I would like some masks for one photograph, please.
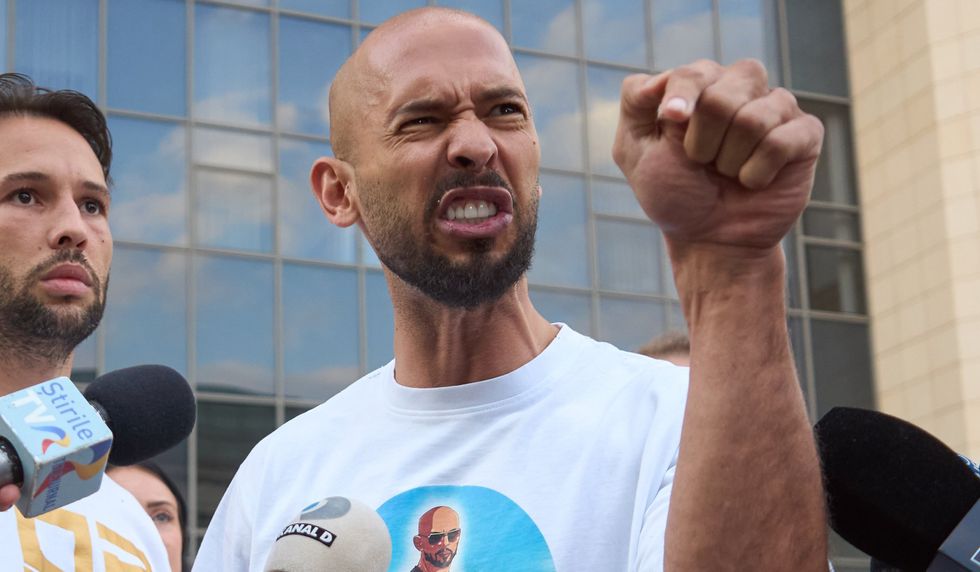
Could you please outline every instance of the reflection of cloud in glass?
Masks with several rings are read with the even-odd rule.
[[[714,39],[712,11],[712,0],[656,0],[651,7],[653,22],[653,47],[654,67],[659,70],[664,70],[689,63],[701,58],[714,59]]]
[[[187,212],[185,166],[186,162],[185,133],[183,125],[113,116],[108,121],[114,142],[114,148],[112,204],[110,208],[110,225],[116,239],[180,245],[187,243],[186,213]]]
[[[273,336],[274,270],[272,263],[233,257],[199,256],[196,260],[196,315],[195,319],[198,381],[202,385],[232,384],[242,390],[271,394],[273,386],[274,346]]]
[[[273,170],[272,147],[271,136],[238,132],[215,128],[195,127],[193,134],[193,152],[195,162],[218,167],[236,168],[271,172]]]
[[[272,251],[272,180],[267,177],[210,171],[198,168],[195,179],[195,207],[194,211],[198,244],[213,247],[263,251]]]
[[[633,352],[654,336],[664,332],[666,328],[666,309],[663,302],[621,299],[602,297],[600,301],[600,325],[598,339],[609,342],[622,349]]]
[[[588,72],[589,124],[589,155],[593,172],[614,176],[621,176],[621,172],[612,159],[612,148],[619,119],[620,107],[620,96],[622,81],[629,74],[619,70],[590,66]]]
[[[282,283],[284,345],[283,362],[287,386],[287,394],[306,398],[325,399],[357,378],[360,360],[360,346],[358,306],[358,273],[352,269],[321,268],[302,265],[287,264],[283,266]],[[335,300],[346,300],[352,303],[336,304]]]
[[[580,91],[578,81],[579,73],[577,64],[535,56],[518,55],[517,59],[533,109],[535,125],[541,141],[542,166],[571,169],[582,169],[582,106],[578,95]]]
[[[199,117],[223,121],[268,124],[271,116],[270,102],[271,65],[269,51],[269,16],[258,12],[198,4],[195,8],[194,96],[195,114]]]
[[[577,22],[574,3],[567,0],[538,0],[533,2],[511,2],[513,40],[515,45],[561,54],[572,55],[576,53],[576,38]]]
[[[317,259],[350,264],[356,263],[357,227],[339,228],[327,220],[311,190],[309,176],[314,159],[332,154],[328,144],[285,138],[280,138],[279,200],[279,227],[280,249],[283,255],[301,258]]]
[[[533,283],[583,287],[587,288],[590,284],[587,238],[587,213],[584,180],[580,177],[546,174],[540,176],[543,189],[541,202],[534,260],[528,276]]]
[[[32,0],[16,2],[14,70],[28,74],[38,85],[53,89],[72,89],[82,92],[94,100],[98,99],[98,72],[99,0],[77,0],[70,2],[55,0]],[[5,32],[0,41],[8,41]]]
[[[756,58],[765,64],[771,78],[770,83],[777,84],[779,76],[778,59],[775,52],[778,41],[776,34],[773,7],[761,0],[719,0],[722,63],[729,64],[743,58]]]
[[[641,66],[646,65],[646,33],[642,15],[645,13],[642,0],[583,0],[583,21],[585,33],[585,46],[587,55],[592,58]]]
[[[185,254],[143,249],[120,247],[115,250],[106,315],[104,322],[106,340],[105,367],[109,370],[145,363],[162,363],[183,372],[187,372],[186,353],[186,259]]]
[[[329,122],[328,101],[329,87],[334,76],[351,51],[352,31],[349,26],[319,22],[285,16],[279,19],[279,68],[277,116],[281,130],[321,135],[327,134]]]

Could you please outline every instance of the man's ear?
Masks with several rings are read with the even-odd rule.
[[[320,157],[315,161],[310,174],[312,192],[329,220],[334,224],[340,227],[347,227],[359,221],[359,211],[355,184],[353,167],[348,163],[333,157]]]

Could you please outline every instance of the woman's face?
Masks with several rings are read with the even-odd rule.
[[[113,480],[128,491],[136,498],[157,527],[166,549],[171,568],[174,572],[181,572],[182,537],[176,498],[159,478],[144,469],[134,466],[132,467],[118,467],[111,470],[110,475]]]

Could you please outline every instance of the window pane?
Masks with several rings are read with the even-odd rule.
[[[565,55],[575,55],[577,51],[576,44],[577,18],[574,2],[570,0],[540,0],[532,2],[510,2],[513,43],[518,46],[548,51]]]
[[[610,298],[604,297],[600,299],[599,339],[609,342],[624,350],[635,351],[652,338],[665,332],[667,327],[666,311],[664,303],[652,301]]]
[[[712,13],[712,0],[652,0],[651,9],[653,24],[653,47],[654,69],[663,70],[690,63],[701,58],[715,59],[713,22]]]
[[[645,66],[647,62],[646,50],[643,0],[583,0],[582,4],[586,54],[588,58],[641,66]]]
[[[382,266],[373,248],[361,232],[358,229],[357,233],[361,248],[361,263],[365,266],[376,268],[381,268]]]
[[[486,20],[503,33],[503,13],[502,0],[438,0],[437,5],[460,9],[475,14]]]
[[[144,120],[110,115],[109,124],[114,143],[113,172],[114,185],[110,221],[115,239],[175,245],[187,245],[186,136],[185,128],[181,124]]]
[[[98,101],[98,32],[99,0],[32,0],[18,2],[16,6],[15,69],[30,76],[37,85],[52,89],[71,89],[82,92],[94,100]]]
[[[108,102],[110,107],[182,116],[186,114],[185,74],[186,60],[186,3],[176,0],[111,0],[108,5],[107,28],[107,80]]]
[[[365,274],[365,300],[367,331],[367,370],[373,370],[389,362],[393,357],[394,314],[384,274],[368,270]]]
[[[237,9],[197,4],[195,8],[194,111],[197,118],[248,124],[269,124],[271,119],[269,36],[269,18],[267,14]]]
[[[528,277],[534,283],[586,287],[590,285],[590,278],[587,233],[588,218],[584,180],[580,177],[542,174],[540,178],[543,190],[538,217],[538,226],[534,260]]]
[[[817,2],[805,0],[787,0],[786,13],[793,89],[844,96],[848,96],[848,85],[844,41],[844,28],[840,0]]]
[[[332,16],[342,18],[350,18],[350,0],[279,0],[280,9],[301,11],[326,16]]]
[[[358,231],[356,226],[341,228],[334,225],[326,218],[310,189],[309,173],[316,158],[332,154],[329,144],[282,138],[280,142],[279,193],[279,233],[281,251],[285,255],[299,258],[316,259],[351,264],[356,263],[356,246]]]
[[[104,323],[106,340],[105,345],[105,362],[107,370],[149,363],[157,363],[169,366],[186,375],[187,371],[186,276],[186,254],[117,246],[113,261],[113,273]]]
[[[197,332],[198,389],[251,394],[273,394],[274,362],[273,322],[274,288],[273,267],[271,263],[226,257],[202,256],[196,260],[197,312],[195,323]]]
[[[858,214],[854,212],[841,211],[822,209],[815,207],[810,207],[803,214],[803,226],[805,235],[857,242],[861,240]]]
[[[721,59],[723,64],[729,64],[741,59],[752,58],[760,60],[768,71],[771,85],[780,85],[780,73],[778,55],[779,40],[776,24],[776,10],[773,0],[718,0],[721,43]]]
[[[662,260],[663,256],[660,233],[653,224],[634,223],[604,220],[596,220],[596,233],[599,285],[600,289],[642,293],[662,293]]]
[[[269,172],[273,171],[273,159],[272,140],[270,136],[232,131],[218,128],[196,127],[193,132],[193,155],[196,163],[208,166]]]
[[[801,101],[801,106],[805,111],[818,117],[824,125],[825,133],[821,154],[817,167],[812,195],[813,200],[855,205],[856,201],[855,179],[852,160],[853,156],[847,107],[823,102]]]
[[[283,268],[282,295],[284,351],[283,360],[286,379],[286,396],[325,400],[357,379],[360,372],[357,274],[355,270],[324,268],[286,264]]]
[[[579,294],[559,292],[541,289],[530,288],[530,296],[535,307],[545,318],[552,322],[563,322],[576,331],[585,335],[592,335],[591,302],[591,296],[587,294]]]
[[[592,198],[593,210],[597,213],[619,216],[635,217],[644,220],[648,220],[629,185],[624,182],[615,182],[593,179],[592,186]]]
[[[864,408],[874,408],[870,354],[867,325],[811,319],[811,330],[813,347],[818,419],[835,406],[844,406]]]
[[[89,382],[95,379],[97,371],[97,341],[99,332],[105,327],[101,326],[76,347],[73,356],[73,362],[70,377],[76,384]]]
[[[156,463],[163,471],[167,475],[173,480],[186,503],[188,496],[189,483],[188,464],[188,448],[186,439],[164,452],[150,459],[151,461]]]
[[[328,93],[332,79],[344,61],[351,54],[352,32],[349,26],[320,23],[308,20],[282,16],[280,20],[279,73],[277,116],[280,130],[327,136],[329,130]]]
[[[272,251],[272,180],[267,177],[221,172],[197,169],[195,179],[195,226],[198,244],[204,246],[268,252]]]
[[[590,164],[593,172],[618,177],[623,174],[612,159],[612,147],[619,118],[620,108],[620,89],[623,80],[629,73],[619,70],[590,66],[588,70],[588,99],[589,103],[588,116]]]
[[[864,278],[861,251],[857,250],[811,245],[807,245],[806,250],[810,303],[811,309],[863,314],[866,312]]]
[[[536,128],[541,143],[542,157],[542,166],[575,170],[583,170],[582,121],[582,105],[579,84],[579,69],[578,64],[541,57],[517,54],[516,59],[525,82]]]
[[[426,0],[359,0],[359,16],[361,21],[374,24],[378,24],[399,13],[426,5]]]
[[[796,228],[794,227],[786,236],[781,243],[784,253],[786,261],[786,276],[787,300],[789,307],[796,308],[801,307],[800,281],[800,268],[797,253],[797,249]]]
[[[310,410],[313,407],[290,406],[286,406],[284,413],[284,420],[288,421]]]
[[[206,402],[200,401],[198,407],[197,435],[198,445],[198,526],[202,528],[207,526],[219,502],[236,471],[254,446],[275,428],[275,416],[273,407]]]

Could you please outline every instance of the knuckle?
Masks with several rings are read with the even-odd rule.
[[[783,87],[776,87],[769,93],[774,100],[788,106],[798,107],[798,101],[795,95],[787,89]]]
[[[732,121],[732,127],[740,131],[756,135],[764,134],[772,128],[772,123],[767,110],[758,106],[754,106],[746,105],[738,111]]]
[[[741,102],[732,97],[722,88],[716,85],[712,85],[705,89],[698,100],[697,107],[698,111],[709,118],[722,119],[731,117],[740,106]]]

